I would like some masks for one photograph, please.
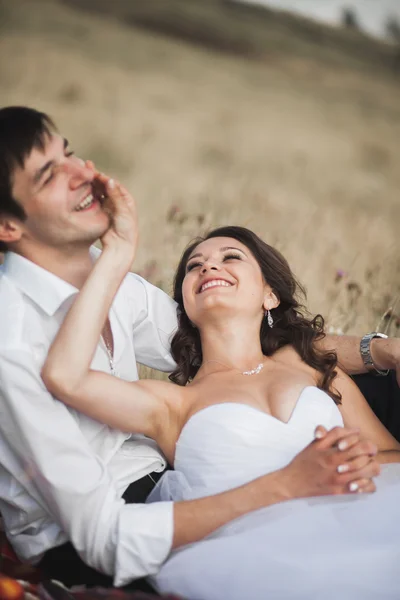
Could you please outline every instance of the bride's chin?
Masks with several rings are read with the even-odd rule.
[[[209,323],[214,323],[219,321],[223,322],[233,318],[237,315],[238,311],[237,307],[232,306],[225,303],[213,303],[212,305],[204,306],[202,308],[196,315],[192,321],[192,322],[196,322],[199,329]]]

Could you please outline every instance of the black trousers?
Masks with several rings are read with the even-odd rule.
[[[103,587],[108,588],[113,587],[113,579],[110,577],[86,565],[82,560],[71,543],[69,542],[51,549],[47,551],[38,566],[45,578],[52,579],[62,582],[65,586],[69,587],[77,585],[85,585],[88,587]],[[136,503],[143,503],[162,474],[153,472],[151,476],[146,476],[130,485],[124,493],[123,498],[127,504]],[[142,591],[157,594],[150,584],[144,578],[133,581],[122,589],[132,591]]]
[[[391,371],[387,377],[375,376],[371,374],[366,374],[353,376],[353,379],[367,400],[372,409],[385,426],[400,443],[400,389],[397,383],[395,371]]]

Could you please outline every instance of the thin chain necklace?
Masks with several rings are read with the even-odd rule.
[[[115,376],[117,375],[116,368],[115,370],[115,365],[112,351],[105,337],[102,334],[101,338],[103,341],[106,351],[109,363],[110,369],[111,374]]]
[[[264,363],[262,362],[258,364],[255,368],[247,371],[240,371],[240,370],[233,367],[230,367],[220,361],[212,359],[213,360],[208,360],[202,364],[204,365],[211,362],[215,362],[227,368],[227,369],[234,370],[238,371],[241,375],[250,376],[259,374],[264,367]]]

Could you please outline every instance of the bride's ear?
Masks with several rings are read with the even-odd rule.
[[[278,297],[271,288],[267,288],[265,292],[264,298],[264,302],[263,304],[264,310],[271,310],[279,306],[280,302],[279,298]]]

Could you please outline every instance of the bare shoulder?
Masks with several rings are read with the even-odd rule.
[[[316,371],[301,359],[301,357],[296,350],[292,345],[287,345],[280,349],[272,355],[273,360],[283,365],[283,366],[301,370],[306,371],[310,374],[312,374]]]
[[[349,375],[347,375],[338,365],[335,368],[336,375],[333,381],[333,386],[336,390],[338,392],[342,395],[342,399],[348,394],[352,392],[357,394],[358,392],[362,397],[362,395],[357,386],[354,382]]]
[[[297,364],[302,362],[301,358],[293,346],[288,344],[276,351],[271,357],[278,362]]]

